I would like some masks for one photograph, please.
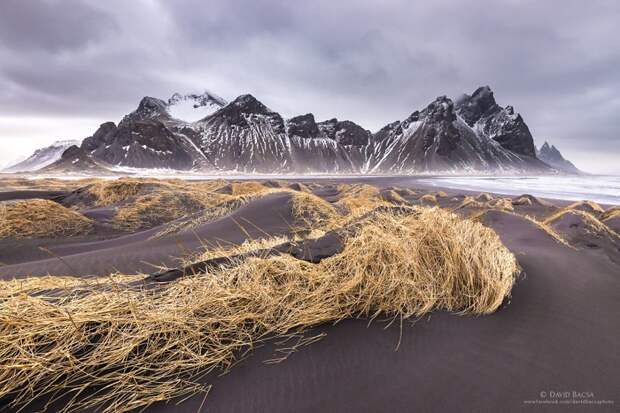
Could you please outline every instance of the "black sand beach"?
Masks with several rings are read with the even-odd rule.
[[[415,322],[406,319],[401,327],[397,322],[388,327],[381,320],[345,320],[334,326],[322,326],[314,329],[327,335],[319,342],[301,348],[279,364],[264,364],[274,356],[275,345],[266,343],[224,376],[209,375],[203,380],[214,385],[202,410],[208,412],[316,412],[467,411],[616,411],[620,398],[620,352],[616,343],[620,340],[620,265],[616,259],[620,244],[600,237],[599,244],[580,249],[565,245],[523,215],[539,216],[553,213],[567,204],[515,206],[515,213],[478,207],[479,221],[495,230],[509,250],[514,253],[523,271],[513,289],[511,299],[492,315],[473,317],[435,312]],[[0,240],[0,277],[5,280],[31,276],[56,275],[93,276],[118,271],[124,273],[154,272],[156,266],[177,266],[180,258],[207,246],[233,244],[268,235],[290,235],[293,222],[288,193],[274,193],[253,200],[227,215],[168,236],[155,237],[161,227],[121,235],[103,229],[80,240]],[[416,191],[402,196],[408,203],[423,204],[422,195],[442,189],[416,187],[415,180],[383,178],[366,182],[384,188],[395,187]],[[173,401],[150,406],[147,412],[195,412],[202,406],[204,395],[198,395],[177,406]],[[468,207],[459,208],[466,195],[445,189],[435,204],[467,217],[473,211]],[[336,182],[321,182],[313,191],[328,201],[337,199]],[[0,199],[7,201],[37,196],[31,191],[0,192]],[[91,218],[104,220],[110,215],[92,213]],[[49,198],[63,195],[57,190]]]

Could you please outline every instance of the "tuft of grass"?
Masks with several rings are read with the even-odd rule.
[[[207,202],[206,198],[203,194],[181,191],[157,191],[136,198],[133,202],[120,206],[117,210],[113,220],[114,225],[121,229],[134,231],[140,229],[151,228],[173,220],[199,212],[203,210],[207,207]],[[219,195],[213,194],[214,198]]]
[[[342,184],[337,186],[337,189],[340,193],[340,197],[335,205],[345,213],[352,217],[360,216],[368,212],[381,205],[390,205],[380,198],[380,191],[374,186],[366,184]]]
[[[490,200],[488,203],[487,201],[487,206],[493,209],[495,209],[507,211],[512,211],[514,210],[512,200],[509,198],[498,198]]]
[[[120,179],[116,180],[109,180],[96,182],[88,187],[88,191],[95,199],[95,206],[108,206],[128,199],[134,197],[139,194],[141,190],[145,185],[144,181],[133,179]]]
[[[206,389],[194,380],[205,373],[227,371],[254,346],[269,338],[297,338],[291,349],[317,338],[304,336],[307,328],[348,318],[365,317],[371,319],[378,317],[403,318],[418,317],[434,310],[443,310],[459,314],[487,314],[496,311],[509,294],[519,269],[516,260],[491,229],[438,209],[424,209],[413,215],[378,214],[346,238],[343,252],[314,265],[287,255],[251,258],[222,267],[203,276],[185,277],[170,283],[142,288],[138,285],[124,286],[112,280],[91,291],[58,279],[62,294],[47,295],[37,285],[39,279],[27,281],[27,289],[15,282],[0,283],[0,361],[0,398],[9,397],[11,407],[24,407],[36,396],[67,397],[62,412],[77,411],[98,407],[105,412],[123,412],[146,407],[158,401],[187,397]],[[274,244],[272,240],[262,244],[245,245],[245,251]],[[52,287],[47,279],[43,288]]]
[[[32,199],[5,203],[0,203],[0,239],[9,237],[14,239],[68,237],[90,233],[94,229],[92,220],[76,212],[50,200]]]
[[[334,223],[338,221],[340,217],[335,207],[323,199],[313,194],[304,192],[293,192],[291,198],[292,213],[295,218],[297,228],[293,228],[297,231],[310,231],[314,229],[324,230],[332,227]]]
[[[620,217],[620,206],[615,206],[617,207],[611,207],[604,211],[600,218],[603,221],[605,221],[613,218]]]
[[[425,194],[419,198],[420,202],[430,204],[435,204],[437,203],[437,199],[436,195],[432,194]]]

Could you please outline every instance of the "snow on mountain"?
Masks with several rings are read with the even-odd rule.
[[[78,145],[81,143],[76,140],[59,140],[46,147],[38,149],[30,156],[24,160],[4,169],[3,172],[30,172],[35,171],[53,163],[58,160],[66,149],[73,145]]]
[[[178,93],[173,94],[168,101],[167,108],[168,112],[172,118],[189,122],[195,122],[202,119],[228,104],[224,99],[210,92],[206,91],[200,94],[192,93],[183,95]]]

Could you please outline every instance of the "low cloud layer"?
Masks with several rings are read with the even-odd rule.
[[[0,10],[0,161],[46,139],[86,137],[98,121],[115,120],[134,108],[143,95],[166,98],[174,92],[208,89],[229,99],[248,91],[285,116],[312,112],[320,119],[332,117],[348,118],[374,130],[421,107],[438,95],[456,96],[464,92],[471,93],[478,85],[491,85],[500,105],[512,105],[523,115],[540,145],[547,138],[583,169],[601,172],[620,171],[615,165],[620,157],[620,42],[620,3],[613,1],[578,2],[498,1],[489,0],[416,2],[401,0],[374,1],[362,0],[287,2],[272,0],[259,1],[139,0],[134,1],[2,0]],[[36,127],[37,119],[51,128]]]

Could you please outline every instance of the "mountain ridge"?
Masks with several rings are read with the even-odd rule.
[[[122,167],[203,172],[274,173],[337,173],[364,174],[469,173],[572,173],[538,159],[532,135],[522,117],[511,106],[499,107],[489,86],[483,86],[454,100],[442,95],[403,120],[390,123],[374,133],[349,120],[330,119],[318,122],[311,112],[286,119],[250,94],[241,95],[229,103],[211,93],[182,95],[176,92],[168,101],[152,97],[143,97],[136,109],[122,118],[118,125],[113,122],[104,122],[92,136],[85,138],[80,146],[90,158],[115,168]],[[175,118],[170,109],[180,102],[189,103],[194,110],[208,109],[209,113],[192,121]]]

